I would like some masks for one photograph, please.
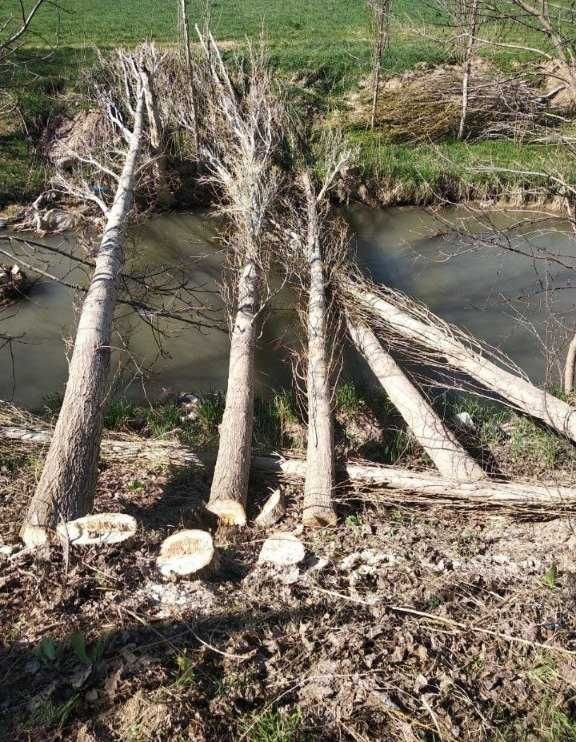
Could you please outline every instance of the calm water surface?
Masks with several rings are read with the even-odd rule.
[[[576,325],[576,288],[564,288],[576,284],[567,266],[576,264],[576,243],[569,234],[567,225],[558,220],[535,225],[533,217],[483,213],[478,217],[465,210],[444,210],[434,214],[415,208],[385,210],[355,209],[348,214],[356,235],[359,260],[376,280],[388,283],[423,301],[445,319],[456,322],[486,340],[503,348],[534,380],[557,374],[557,364],[545,363],[543,346],[563,347],[565,328]],[[120,306],[113,361],[117,392],[138,398],[158,398],[164,390],[201,392],[226,388],[228,335],[220,330],[200,331],[173,321],[166,322],[161,353],[152,331],[133,315],[131,309]],[[0,397],[31,408],[40,407],[47,396],[63,390],[67,372],[68,339],[73,331],[75,292],[52,282],[39,282],[25,302],[0,314],[0,333],[20,336],[19,341],[0,351]],[[225,317],[217,290],[222,261],[211,220],[202,215],[182,214],[158,217],[135,229],[127,251],[132,268],[153,268],[164,264],[183,265],[221,321]],[[290,382],[290,368],[284,348],[294,335],[294,315],[288,295],[279,294],[263,331],[258,356],[258,381],[261,392]],[[44,268],[75,284],[87,282],[83,271],[63,257],[45,256]],[[507,226],[522,221],[505,242],[507,251],[493,245],[492,228]],[[50,238],[50,243],[73,249],[73,238]],[[462,237],[460,229],[464,228],[471,234]],[[543,289],[564,287],[552,292]]]

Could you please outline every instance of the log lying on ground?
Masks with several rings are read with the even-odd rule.
[[[317,527],[335,524],[337,519],[332,502],[334,479],[333,430],[329,373],[326,300],[324,280],[324,266],[320,243],[320,229],[316,198],[309,172],[303,172],[301,179],[306,201],[307,219],[306,260],[309,271],[307,326],[307,394],[308,416],[307,455],[307,471],[305,481],[303,512],[303,523],[308,526]]]
[[[436,324],[426,323],[382,297],[350,282],[345,287],[354,300],[382,320],[396,333],[444,357],[451,366],[465,373],[518,409],[533,417],[538,418],[561,434],[576,442],[576,409],[554,396],[535,386],[521,377],[501,368],[480,353],[450,334],[441,321]]]
[[[409,500],[426,504],[439,502],[455,503],[459,502],[481,505],[526,506],[572,508],[576,507],[576,488],[553,483],[513,482],[486,480],[475,482],[458,482],[438,475],[434,472],[418,472],[395,467],[358,464],[351,463],[336,468],[352,482],[381,487],[386,490],[410,493]],[[214,457],[212,453],[200,454],[172,441],[137,440],[133,441],[103,439],[101,449],[103,456],[111,460],[140,459],[202,469],[213,465]],[[261,473],[293,479],[304,479],[306,471],[306,461],[299,459],[286,459],[269,456],[257,456],[252,459],[252,467]],[[0,438],[36,445],[48,445],[53,431],[49,429],[0,426]]]
[[[370,328],[347,313],[346,319],[349,333],[360,354],[364,357],[392,403],[400,413],[408,426],[434,463],[441,474],[450,479],[465,481],[479,481],[487,476],[477,463],[465,450],[429,404],[400,368],[396,362],[384,349]]]

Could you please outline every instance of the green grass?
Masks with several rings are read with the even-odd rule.
[[[40,192],[47,176],[34,145],[45,122],[61,110],[70,111],[80,104],[69,92],[78,87],[79,72],[94,61],[94,47],[109,48],[118,45],[133,45],[149,38],[161,44],[175,44],[177,2],[151,0],[62,0],[59,10],[49,4],[42,9],[27,40],[26,66],[6,82],[20,112],[11,117],[12,128],[7,132],[0,119],[0,207],[10,202],[29,202]],[[269,46],[271,63],[290,84],[295,106],[311,105],[321,113],[340,108],[342,94],[357,87],[359,80],[369,73],[371,56],[369,22],[365,0],[287,0],[278,3],[267,0],[211,0],[211,22],[216,38],[228,43],[225,54],[240,54],[248,39],[257,39],[263,32]],[[487,141],[469,145],[449,141],[436,146],[424,144],[388,144],[384,137],[362,130],[350,131],[350,141],[359,147],[359,167],[365,176],[377,178],[394,187],[398,203],[431,203],[441,196],[456,200],[500,194],[510,188],[523,189],[544,186],[545,178],[496,171],[503,169],[555,169],[573,181],[576,177],[576,167],[559,148],[532,145],[521,146],[509,141]],[[384,75],[398,74],[423,63],[450,61],[450,48],[431,39],[442,34],[425,0],[395,0],[390,44],[383,61]],[[506,71],[534,56],[525,52],[486,47],[479,51]],[[517,42],[542,44],[538,34],[528,34],[512,27],[506,30],[506,38]],[[188,0],[191,25],[202,20],[206,0]],[[0,9],[0,24],[18,5],[18,0],[5,0]],[[497,36],[496,28],[484,28],[484,36]],[[432,34],[422,35],[424,24],[428,24]],[[27,127],[13,126],[22,117]],[[477,166],[494,167],[495,171],[479,170]]]

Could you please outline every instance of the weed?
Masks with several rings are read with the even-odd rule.
[[[89,665],[98,664],[103,657],[106,645],[106,637],[100,637],[91,647],[87,647],[85,636],[80,632],[75,632],[70,639],[70,647],[75,657],[82,662]]]
[[[110,430],[121,430],[129,425],[136,415],[136,404],[122,399],[110,400],[104,418],[104,427]]]
[[[60,655],[60,651],[61,649],[57,643],[51,637],[44,637],[33,651],[33,652],[41,663],[42,664],[47,667],[53,666],[57,661]]]
[[[56,727],[60,728],[64,726],[69,718],[78,702],[79,695],[75,695],[63,703],[55,703],[51,699],[47,699],[38,705],[31,713],[24,726],[29,730],[51,728]]]
[[[188,656],[186,650],[176,655],[176,664],[178,671],[175,679],[172,685],[179,688],[188,687],[196,682],[196,676],[192,660]]]
[[[299,708],[289,714],[283,714],[280,710],[270,709],[264,713],[257,715],[251,722],[247,723],[244,733],[250,742],[292,742],[303,739],[300,733],[302,722],[302,716]]]
[[[542,579],[542,583],[553,590],[557,585],[558,573],[557,566],[553,563],[550,568],[547,570]]]
[[[360,528],[363,524],[363,520],[361,515],[355,514],[351,514],[346,517],[345,521],[345,525],[349,528]]]
[[[358,386],[352,382],[346,382],[338,386],[335,399],[336,407],[342,413],[352,415],[356,413],[362,408],[363,402]]]

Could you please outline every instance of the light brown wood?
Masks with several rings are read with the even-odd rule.
[[[270,496],[259,514],[255,520],[255,524],[262,528],[270,527],[279,521],[285,513],[286,509],[283,493],[280,489],[276,489]]]
[[[160,552],[156,562],[159,570],[165,577],[173,574],[183,576],[192,575],[207,576],[215,571],[218,565],[218,557],[211,534],[205,531],[189,529],[175,533],[163,541]]]
[[[531,416],[541,420],[561,434],[576,442],[576,409],[553,395],[535,386],[521,377],[501,368],[480,353],[451,335],[440,324],[425,323],[381,297],[363,289],[359,289],[352,284],[348,284],[348,289],[354,298],[388,324],[392,330],[408,339],[443,356],[449,365],[464,372],[487,389],[503,398],[516,408]]]
[[[385,351],[375,335],[366,324],[356,321],[348,313],[347,324],[350,335],[357,349],[365,359],[392,403],[400,413],[408,426],[443,476],[460,481],[475,481],[485,478],[486,474],[473,458],[469,455],[426,400],[390,355]]]

